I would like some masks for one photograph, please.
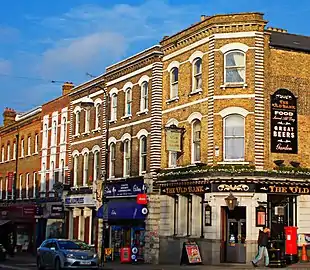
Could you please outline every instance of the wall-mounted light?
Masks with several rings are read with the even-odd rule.
[[[284,165],[284,160],[274,160],[274,163],[279,167],[285,166]]]
[[[237,199],[231,192],[228,197],[225,198],[225,201],[227,206],[230,211],[234,210],[237,205]]]
[[[300,162],[291,161],[290,164],[295,168],[301,167],[300,166]]]

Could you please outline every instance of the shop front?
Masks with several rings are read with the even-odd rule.
[[[264,225],[271,228],[271,246],[275,249],[279,249],[283,258],[287,256],[285,250],[285,228],[289,226],[297,226],[300,232],[309,232],[309,224],[304,223],[305,205],[310,208],[310,191],[309,184],[306,180],[289,179],[285,181],[281,181],[277,178],[262,179],[258,177],[236,178],[232,177],[210,178],[212,177],[188,180],[171,180],[158,182],[161,192],[160,245],[160,252],[159,259],[161,263],[179,263],[181,247],[184,242],[192,240],[198,243],[204,264],[233,263],[239,263],[244,264],[250,262],[257,252],[257,244],[258,232]]]
[[[27,252],[32,253],[36,251],[35,240],[36,235],[35,230],[36,226],[35,219],[35,204],[12,204],[7,206],[0,206],[0,210],[1,238],[2,243],[8,250],[12,250],[12,247],[14,247],[15,252]]]
[[[105,248],[111,248],[113,251],[113,256],[114,260],[120,260],[122,248],[128,248],[133,251],[135,260],[140,261],[144,261],[145,231],[145,222],[148,212],[146,197],[145,193],[146,191],[143,179],[131,179],[127,181],[122,181],[110,183],[105,187],[105,195],[107,199],[107,205],[105,212],[102,205],[98,210],[97,216],[106,220],[105,244]]]
[[[67,234],[69,239],[77,239],[85,242],[91,245],[95,244],[96,240],[97,221],[96,214],[96,202],[94,198],[94,195],[89,192],[89,194],[69,194],[65,199],[64,205],[66,209],[64,210],[68,211],[68,230]]]

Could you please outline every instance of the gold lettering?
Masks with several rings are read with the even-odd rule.
[[[303,193],[308,194],[309,192],[309,188],[303,188]]]
[[[276,187],[272,186],[269,186],[270,191],[271,193],[275,192],[274,189]]]
[[[172,194],[176,193],[175,190],[175,188],[167,188],[166,191],[168,194]]]

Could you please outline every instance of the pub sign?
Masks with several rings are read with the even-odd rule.
[[[297,98],[289,90],[285,89],[278,89],[271,97],[271,152],[276,153],[283,153],[296,154],[298,151],[297,116]]]

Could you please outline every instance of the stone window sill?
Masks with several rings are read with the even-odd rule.
[[[148,109],[145,109],[145,110],[137,112],[138,117],[139,116],[145,114],[149,113],[148,112]]]
[[[226,83],[222,85],[221,84],[220,88],[225,90],[227,88],[242,88],[244,89],[248,87],[249,86],[245,83]]]
[[[221,165],[249,165],[249,162],[243,161],[222,161],[224,162],[219,162],[216,164]]]
[[[91,131],[93,132],[91,133],[95,133],[100,132],[101,128],[100,127]]]
[[[196,89],[192,90],[192,92],[188,95],[191,96],[199,94],[202,94],[202,89]]]
[[[117,121],[117,119],[113,119],[115,120],[109,120],[109,123],[116,123]]]
[[[132,117],[131,113],[130,115],[126,115],[120,118],[123,120],[123,121],[127,119],[129,119],[129,121]]]
[[[178,96],[176,97],[171,98],[167,100],[166,99],[166,104],[169,104],[173,102],[178,102],[179,101],[179,97]]]

